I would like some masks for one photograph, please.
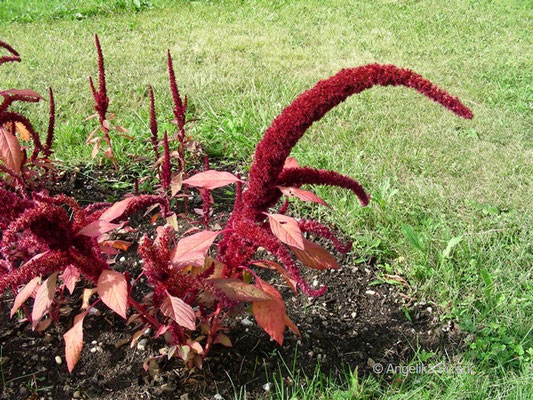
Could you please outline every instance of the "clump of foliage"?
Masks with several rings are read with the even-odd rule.
[[[10,288],[16,295],[11,315],[21,306],[35,330],[44,330],[52,321],[57,322],[61,307],[65,302],[65,288],[72,294],[78,282],[85,286],[81,312],[74,317],[73,326],[65,335],[67,365],[71,372],[79,358],[83,343],[83,320],[100,301],[137,328],[132,337],[132,346],[149,328],[169,343],[168,353],[157,357],[180,357],[187,365],[199,367],[216,343],[231,347],[231,339],[225,334],[228,317],[246,312],[248,303],[259,326],[281,345],[287,327],[298,335],[298,329],[286,313],[285,303],[280,292],[260,276],[259,269],[276,270],[296,295],[300,291],[310,296],[321,296],[327,288],[313,289],[301,274],[300,265],[317,270],[340,268],[334,258],[325,248],[305,238],[305,232],[327,239],[341,254],[349,251],[352,243],[342,243],[328,227],[316,221],[290,217],[288,196],[328,206],[326,202],[311,191],[302,189],[302,185],[329,185],[351,190],[364,207],[368,204],[370,197],[356,180],[336,172],[300,166],[294,158],[289,157],[291,150],[309,127],[346,98],[376,85],[411,87],[465,119],[472,118],[472,112],[458,100],[412,71],[389,65],[374,64],[343,70],[297,97],[273,122],[257,146],[247,182],[228,172],[211,170],[205,154],[203,172],[191,171],[186,169],[186,151],[200,148],[185,132],[187,99],[180,96],[169,52],[167,61],[176,133],[170,137],[165,131],[161,142],[159,137],[153,88],[149,87],[150,107],[150,139],[155,157],[159,183],[155,195],[135,193],[116,203],[96,203],[83,207],[64,194],[53,196],[24,185],[27,181],[22,168],[25,159],[23,150],[11,159],[7,149],[20,145],[10,124],[21,122],[30,132],[34,145],[34,152],[50,156],[54,122],[52,97],[49,135],[44,146],[23,115],[7,112],[7,106],[0,106],[1,129],[5,139],[0,145],[0,156],[4,163],[0,191],[0,292]],[[156,238],[150,238],[145,233],[138,245],[138,253],[144,262],[139,276],[131,276],[132,271],[121,272],[111,269],[111,258],[132,244],[115,238],[128,229],[129,217],[139,210],[159,206],[166,223],[158,227]],[[90,81],[108,157],[118,167],[111,148],[110,129],[106,114],[108,105],[102,51],[95,35],[99,64],[99,89]],[[210,226],[211,191],[230,184],[237,185],[233,212],[223,228]],[[190,187],[199,190],[203,204],[200,222],[188,216],[186,203]],[[8,104],[13,96],[22,101],[37,101],[41,98],[32,91],[0,91]],[[152,292],[137,300],[134,288],[141,277],[146,277]],[[185,219],[192,227],[179,238],[176,233],[178,217]],[[20,61],[18,54],[6,44],[0,42],[12,55],[0,60]],[[268,251],[273,258],[257,259],[259,249]],[[34,298],[31,316],[24,305],[30,298]],[[280,200],[285,200],[276,212],[272,210]],[[90,303],[93,294],[98,294],[98,299]],[[48,313],[50,318],[41,320]]]

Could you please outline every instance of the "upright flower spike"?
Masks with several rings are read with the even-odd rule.
[[[167,130],[166,132],[165,130],[163,140],[163,147],[164,151],[163,158],[164,156],[163,162],[161,168],[161,184],[166,194],[170,186],[171,178],[171,170],[170,153]]]
[[[186,107],[179,93],[176,81],[172,58],[169,50],[167,50],[167,60],[170,88],[174,104],[173,112],[180,132],[183,131],[185,123],[185,117]]]
[[[106,80],[105,73],[104,59],[102,49],[100,44],[99,39],[97,34],[94,35],[96,50],[97,48],[98,62],[99,82],[98,95],[98,99],[94,99],[97,101],[100,110],[97,109],[100,115],[101,120],[104,120],[107,112],[107,108],[109,104],[109,99],[107,96]]]
[[[154,94],[152,86],[149,86],[150,106],[150,124],[151,138],[150,138],[155,155],[156,162],[159,159],[160,155],[158,148],[158,141],[159,143],[158,134],[158,128],[156,116]]]
[[[50,86],[49,91],[49,121],[46,142],[44,148],[44,155],[48,158],[52,153],[52,149],[51,151],[52,146],[55,126],[55,103],[52,89]]]

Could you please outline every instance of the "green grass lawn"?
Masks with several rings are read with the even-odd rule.
[[[347,192],[317,187],[317,192],[335,207],[331,212],[315,209],[316,215],[338,225],[355,239],[355,251],[364,258],[375,257],[382,271],[406,276],[415,296],[440,304],[444,318],[454,318],[469,335],[470,348],[457,363],[473,368],[475,375],[431,375],[411,377],[389,387],[370,377],[360,382],[347,376],[346,383],[332,383],[319,373],[296,395],[301,398],[348,398],[434,399],[533,399],[533,258],[531,250],[533,153],[532,149],[533,53],[531,29],[532,3],[518,0],[489,0],[261,1],[61,1],[0,1],[0,37],[19,50],[24,62],[1,66],[0,87],[32,88],[44,94],[53,85],[58,105],[57,156],[68,164],[90,163],[90,149],[83,144],[93,125],[83,119],[93,112],[87,76],[97,74],[92,34],[98,31],[106,59],[111,110],[138,140],[134,144],[118,138],[115,149],[122,164],[149,148],[140,140],[147,137],[148,85],[154,85],[161,118],[171,119],[170,96],[167,89],[165,51],[171,49],[181,91],[190,98],[190,117],[199,119],[190,130],[214,154],[246,162],[269,122],[302,91],[343,68],[373,62],[390,63],[414,69],[464,101],[475,112],[473,121],[464,121],[408,89],[376,88],[350,99],[312,127],[293,153],[302,165],[338,170],[359,180],[374,197],[365,209]],[[47,123],[47,103],[25,107],[40,127]]]

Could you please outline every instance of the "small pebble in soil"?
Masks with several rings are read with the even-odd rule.
[[[97,350],[97,348],[96,347],[92,347],[90,350],[91,353],[95,353]]]
[[[186,393],[180,396],[180,400],[190,400],[190,397],[188,393]]]
[[[314,281],[313,279],[312,285],[313,287],[317,287],[319,283],[317,279],[315,279]]]
[[[55,358],[55,362],[59,365],[62,364],[62,360],[60,356],[56,356]]]
[[[137,346],[137,349],[142,351],[146,350],[146,345],[148,341],[147,339],[142,339],[138,342]]]
[[[96,345],[98,342],[95,340],[94,339],[91,343],[91,344]]]
[[[126,258],[123,256],[118,260],[122,263],[125,262]]]
[[[73,394],[73,398],[80,398],[81,396],[81,392],[79,391],[75,391]]]
[[[224,400],[223,396],[217,393],[218,394],[215,394],[213,398],[215,399],[213,400]]]
[[[267,392],[270,392],[273,386],[273,384],[269,382],[265,384],[261,387]]]
[[[251,321],[246,317],[241,320],[241,324],[244,326],[252,326],[253,324],[253,322]]]
[[[364,293],[367,295],[368,295],[372,296],[376,294],[376,292],[372,290],[368,290]]]

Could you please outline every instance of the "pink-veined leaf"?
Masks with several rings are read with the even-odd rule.
[[[39,99],[44,99],[41,95],[34,91],[30,89],[10,89],[8,90],[0,91],[0,96],[12,95],[17,96],[31,97],[41,100]]]
[[[208,281],[216,288],[220,290],[228,297],[233,300],[248,302],[273,300],[271,296],[260,288],[255,285],[246,283],[238,279],[215,278]]]
[[[125,199],[115,203],[109,208],[100,216],[99,220],[104,221],[110,222],[119,217],[124,213],[129,205],[136,198],[132,197],[129,197]]]
[[[191,306],[179,298],[174,296],[168,295],[161,305],[161,310],[164,315],[171,318],[173,320],[179,325],[185,328],[192,330],[196,329],[195,321],[196,319],[194,311]]]
[[[88,225],[82,228],[77,234],[86,236],[91,237],[96,237],[100,236],[105,233],[118,228],[122,226],[121,224],[114,224],[104,220],[97,220],[92,222]]]
[[[40,281],[40,277],[35,277],[29,282],[20,291],[15,298],[13,306],[10,312],[10,319],[20,307],[32,294]]]
[[[209,248],[213,243],[217,236],[221,233],[220,231],[216,232],[204,230],[184,238],[178,241],[177,245],[173,252],[172,265],[177,267],[186,266],[202,266],[207,252]]]
[[[68,369],[71,373],[79,359],[83,345],[83,321],[88,312],[83,312],[83,313],[76,315],[74,319],[74,323],[71,329],[68,330],[63,336],[65,343],[65,356],[67,363]]]
[[[237,182],[241,180],[229,172],[221,171],[210,170],[196,174],[189,178],[183,181],[182,183],[191,186],[204,188],[209,189],[213,189],[228,185]]]
[[[57,278],[58,272],[55,272],[46,279],[41,286],[37,292],[32,312],[32,328],[35,329],[39,321],[48,311],[51,305],[54,298],[57,285]]]
[[[304,250],[295,247],[289,246],[292,251],[301,262],[308,267],[319,270],[332,269],[338,269],[339,265],[333,256],[325,249],[321,246],[308,240],[304,239]]]
[[[280,191],[284,194],[289,197],[296,197],[301,200],[307,202],[312,202],[320,204],[331,208],[327,202],[318,196],[314,193],[310,191],[300,189],[296,187],[278,187]]]
[[[63,272],[62,277],[63,280],[63,284],[69,291],[72,295],[76,284],[80,277],[80,272],[73,264],[67,266]]]
[[[269,221],[270,227],[272,232],[278,239],[284,243],[302,250],[304,249],[304,239],[301,231],[296,220],[293,218],[285,215],[279,214],[267,214]]]
[[[299,163],[298,162],[295,158],[291,157],[287,157],[284,164],[283,169],[291,168],[295,168],[299,167]]]
[[[4,162],[7,167],[17,174],[20,173],[21,168],[24,156],[19,142],[15,135],[7,130],[0,126],[0,159]]]
[[[111,270],[104,270],[99,277],[97,287],[98,293],[103,302],[111,309],[126,320],[126,315],[128,300],[127,282],[123,274],[117,271]]]

